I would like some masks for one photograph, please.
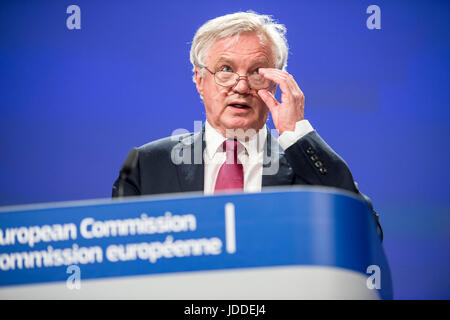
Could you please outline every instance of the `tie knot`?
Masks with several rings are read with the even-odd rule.
[[[224,151],[229,152],[234,152],[237,148],[238,141],[236,140],[235,140],[228,139],[224,141],[222,145]]]
[[[236,140],[228,139],[224,141],[222,145],[223,149],[226,153],[226,156],[227,162],[233,161],[230,163],[237,163],[237,155],[243,146]]]

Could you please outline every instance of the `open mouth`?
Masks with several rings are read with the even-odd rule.
[[[228,106],[240,109],[249,109],[250,107],[248,105],[242,104],[231,104]]]

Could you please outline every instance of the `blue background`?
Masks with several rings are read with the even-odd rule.
[[[112,184],[127,154],[132,147],[169,135],[177,128],[194,129],[193,120],[205,120],[204,108],[194,86],[189,58],[189,45],[195,32],[205,21],[224,14],[251,9],[259,13],[270,14],[287,27],[290,49],[288,71],[294,76],[306,97],[305,116],[329,145],[347,161],[362,191],[372,198],[385,232],[384,246],[391,266],[394,285],[394,297],[398,299],[450,299],[450,258],[449,141],[450,97],[448,86],[450,78],[450,1],[221,1],[66,1],[0,1],[0,205],[4,205],[110,197]],[[76,3],[81,9],[81,30],[68,30],[66,7]],[[376,3],[381,9],[381,30],[368,30],[366,7]]]

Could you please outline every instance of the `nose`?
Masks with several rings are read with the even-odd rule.
[[[248,93],[250,89],[250,88],[247,77],[241,75],[238,81],[232,89],[236,92],[239,93]]]

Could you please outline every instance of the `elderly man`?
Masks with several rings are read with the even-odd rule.
[[[268,186],[295,185],[317,185],[341,188],[360,195],[370,203],[369,199],[360,193],[346,164],[320,137],[304,117],[304,96],[292,75],[286,72],[288,49],[284,26],[276,23],[269,16],[248,12],[239,12],[210,20],[198,29],[191,46],[191,59],[196,87],[203,101],[206,113],[206,122],[200,132],[179,135],[152,142],[138,148],[137,164],[125,179],[117,179],[113,187],[113,196],[117,196],[120,183],[124,196],[193,191],[202,191],[207,194],[229,191],[257,192]],[[278,140],[271,134],[265,124],[270,113],[279,135]],[[277,86],[281,91],[281,101],[277,101],[274,96]],[[374,213],[377,223],[379,217]]]

